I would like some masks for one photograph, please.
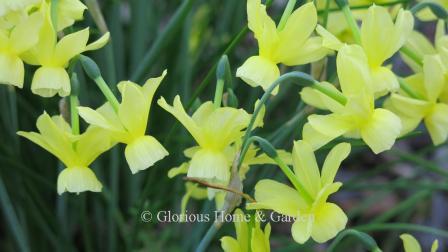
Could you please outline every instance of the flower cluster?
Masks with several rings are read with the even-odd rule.
[[[188,160],[168,172],[169,178],[186,173],[186,193],[180,206],[184,212],[189,199],[214,199],[218,209],[228,213],[241,206],[242,197],[249,201],[244,207],[248,212],[270,210],[296,219],[291,228],[292,238],[301,245],[311,239],[318,243],[323,243],[333,238],[346,227],[348,219],[342,208],[328,199],[343,186],[336,178],[342,162],[349,157],[352,139],[357,139],[366,145],[375,154],[390,150],[398,139],[414,131],[423,121],[435,146],[446,142],[448,135],[448,39],[444,20],[439,20],[433,44],[414,28],[414,16],[423,20],[437,20],[437,15],[426,9],[415,15],[398,5],[388,8],[373,4],[365,11],[351,12],[348,3],[342,0],[336,1],[342,10],[326,14],[325,21],[319,18],[318,11],[330,8],[322,5],[321,1],[306,3],[294,10],[289,3],[278,25],[268,14],[267,7],[258,0],[247,0],[248,27],[258,43],[258,55],[249,57],[236,71],[236,76],[252,87],[260,87],[266,92],[255,104],[251,113],[223,99],[224,86],[229,84],[224,72],[231,72],[225,60],[218,65],[215,100],[198,104],[191,116],[177,94],[171,105],[162,96],[156,101],[159,106],[183,125],[196,143],[188,148],[183,153]],[[154,95],[167,74],[166,70],[158,77],[148,79],[143,86],[130,81],[122,81],[116,84],[122,99],[118,100],[104,80],[96,63],[82,53],[102,48],[109,40],[109,32],[89,44],[89,27],[72,33],[76,21],[82,20],[86,7],[80,0],[59,0],[55,6],[49,0],[7,0],[0,3],[0,83],[22,88],[24,84],[25,64],[37,66],[31,82],[31,92],[42,97],[70,96],[71,126],[62,115],[51,116],[44,112],[36,121],[38,132],[17,132],[57,157],[66,167],[59,175],[57,182],[57,193],[100,192],[103,186],[89,167],[97,157],[119,143],[126,145],[124,155],[132,174],[149,168],[170,154],[156,138],[146,133]],[[277,150],[266,139],[253,135],[253,130],[264,126],[266,100],[279,93],[279,86],[289,76],[294,76],[307,84],[300,92],[300,99],[314,110],[300,130],[302,138],[291,142],[293,151]],[[236,239],[226,236],[221,239],[223,251],[270,251],[269,239],[271,228],[268,223],[263,231],[258,221],[235,223]],[[107,101],[97,109],[78,105],[76,64],[81,64],[87,75],[97,84]],[[257,181],[253,198],[243,192],[243,184],[251,166],[264,164],[277,165],[283,172],[293,187],[269,178]],[[335,59],[337,76],[326,78],[325,74],[281,73],[281,69],[309,64],[326,69],[331,59]],[[405,77],[398,76],[390,62],[395,55],[400,55],[414,73]],[[411,236],[404,233],[402,237],[406,251],[421,251],[418,242]],[[325,147],[331,147],[320,170],[314,153]],[[88,124],[84,132],[80,133],[78,115]],[[228,88],[227,97],[234,95],[232,88]],[[243,210],[237,209],[235,215],[244,215]],[[303,219],[301,215],[313,217]],[[432,250],[437,249],[437,241]]]

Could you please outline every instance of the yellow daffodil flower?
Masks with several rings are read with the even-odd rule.
[[[24,63],[20,57],[22,53],[26,52],[38,43],[39,35],[39,30],[43,21],[42,13],[36,12],[29,16],[25,16],[21,21],[10,30],[6,30],[0,29],[0,83],[3,84],[13,85],[22,88],[24,80]]]
[[[145,135],[152,99],[158,87],[166,75],[166,69],[160,77],[148,79],[142,87],[130,81],[122,81],[117,85],[123,99],[122,100],[116,113],[110,103],[106,103],[96,110],[91,109],[87,107],[79,107],[79,115],[87,122],[109,132],[116,141],[126,144],[125,152],[125,156],[132,173],[134,174],[151,166],[169,154],[166,150],[153,136]]]
[[[424,56],[427,55],[439,54],[446,68],[448,69],[448,37],[445,31],[446,22],[440,19],[437,23],[434,40],[434,45],[430,42],[428,38],[420,32],[414,31],[412,33],[406,44],[406,47],[415,54],[418,58],[423,59]],[[406,55],[402,53],[401,55],[403,59],[411,68],[415,72],[422,72],[423,70],[422,66],[418,64],[412,59]]]
[[[17,134],[26,138],[48,151],[58,158],[67,167],[58,175],[57,186],[57,190],[60,195],[66,191],[76,193],[87,191],[99,192],[102,188],[101,184],[88,166],[101,154],[111,148],[113,144],[108,133],[99,129],[94,127],[89,127],[82,135],[75,135],[71,134],[70,127],[61,116],[56,116],[50,117],[46,112],[38,118],[36,125],[40,133],[32,132],[26,132],[20,131]]]
[[[251,144],[241,164],[239,171],[239,176],[241,181],[244,181],[247,173],[252,165],[256,165],[275,164],[277,163],[264,153],[256,154],[260,150]],[[195,188],[195,191],[201,189],[207,193],[201,198],[194,198],[197,199],[215,199],[215,205],[216,209],[220,209],[223,205],[226,192],[209,188]],[[227,147],[224,151],[229,165],[228,169],[231,170],[231,165],[235,158],[235,157],[241,149],[241,140],[237,143]],[[190,166],[190,162],[183,162],[180,166],[172,168],[168,171],[168,177],[171,178],[181,174],[187,174]],[[279,157],[288,165],[292,164],[292,157],[290,153],[286,151],[282,150],[277,150]],[[187,149],[183,152],[186,157],[191,159],[194,155],[201,147],[196,146]],[[190,192],[187,189],[186,194],[187,196]]]
[[[195,151],[192,157],[188,170],[188,177],[203,179],[226,185],[230,177],[230,172],[229,168],[231,164],[228,159],[225,152],[226,148],[243,136],[245,130],[252,116],[242,109],[237,109],[229,107],[222,107],[216,108],[212,102],[207,102],[201,105],[191,117],[186,113],[183,107],[179,96],[175,96],[173,106],[168,105],[166,101],[163,97],[158,100],[158,104],[164,109],[175,117],[191,134],[199,146]]]
[[[88,8],[79,0],[58,0],[56,14],[57,12],[56,19],[57,23],[56,28],[57,31],[61,31],[66,28],[72,25],[77,21],[83,19],[83,15],[84,11]],[[46,0],[49,2],[51,1]]]
[[[335,204],[326,202],[329,196],[337,191],[341,187],[342,183],[338,182],[333,182],[338,169],[342,161],[349,155],[350,147],[349,143],[341,143],[335,146],[329,153],[323,165],[322,173],[320,173],[311,145],[303,140],[294,142],[292,155],[294,172],[297,179],[303,188],[311,198],[311,202],[306,201],[304,195],[300,192],[286,185],[273,180],[267,179],[259,181],[255,187],[255,197],[256,203],[251,203],[247,204],[247,209],[271,209],[281,214],[296,218],[291,230],[293,238],[297,242],[302,244],[306,242],[310,237],[318,243],[323,243],[336,236],[339,232],[345,228],[347,221],[347,217],[341,208]]]
[[[25,9],[31,5],[39,3],[41,0],[2,0],[0,3],[0,17],[1,17],[11,12],[18,11],[24,9]]]
[[[370,75],[370,71],[367,65],[367,59],[361,47],[357,45],[349,45],[340,49],[337,59],[337,71],[343,95],[347,98],[347,103],[344,105],[337,103],[323,94],[309,88],[305,88],[301,93],[302,99],[309,104],[322,109],[330,110],[333,113],[326,115],[309,115],[308,122],[303,129],[303,139],[311,143],[314,148],[317,149],[334,139],[342,135],[352,138],[362,138],[371,149],[376,154],[391,148],[401,131],[401,122],[399,117],[388,110],[381,108],[375,108]]]
[[[401,134],[405,134],[415,129],[423,119],[434,144],[437,145],[445,142],[448,137],[448,101],[441,98],[448,98],[442,96],[444,89],[446,89],[446,82],[445,71],[441,58],[437,55],[428,55],[424,57],[423,73],[419,73],[405,79],[405,81],[422,99],[415,99],[410,97],[403,92],[397,94],[393,94],[385,103],[385,107],[391,110],[401,118],[403,126]]]
[[[372,90],[376,96],[381,96],[386,94],[390,91],[399,90],[399,84],[397,78],[390,68],[383,65],[386,60],[390,58],[405,44],[413,29],[414,21],[411,12],[400,9],[394,24],[391,15],[385,7],[373,5],[369,9],[362,21],[361,32],[361,45],[367,57],[373,85]],[[320,26],[317,29],[318,33],[324,38],[323,44],[332,49],[337,50],[343,46],[342,42],[337,43],[337,38]]]
[[[236,209],[233,215],[235,220],[234,222],[236,233],[236,239],[229,236],[225,236],[221,238],[221,246],[224,252],[247,252],[251,251],[262,252],[270,252],[270,244],[269,240],[271,229],[270,223],[266,224],[264,231],[260,228],[260,223],[256,218],[255,222],[255,226],[250,231],[249,221],[247,220],[248,216],[243,213],[240,209]]]
[[[281,63],[290,66],[303,65],[323,58],[329,51],[321,46],[322,42],[322,38],[311,35],[315,28],[317,23],[317,16],[316,9],[313,3],[309,3],[302,6],[293,12],[289,17],[283,29],[277,28],[274,22],[266,13],[266,6],[261,4],[261,0],[247,0],[247,6],[248,24],[258,42],[259,52],[259,56],[253,56],[247,59],[242,66],[237,69],[236,75],[242,79],[251,86],[255,87],[260,86],[265,90],[281,75],[277,64]],[[273,93],[277,93],[277,88]]]
[[[65,69],[68,65],[69,61],[76,56],[86,51],[96,50],[104,46],[108,41],[110,36],[109,32],[96,41],[90,44],[87,44],[89,37],[89,28],[64,36],[60,41],[57,41],[56,33],[52,25],[49,13],[47,11],[40,34],[39,43],[31,50],[27,53],[24,59],[28,64],[41,66],[36,71],[33,78],[31,87],[32,93],[45,97],[51,97],[57,94],[62,97],[69,95],[71,90],[69,77]]]
[[[408,234],[403,234],[399,236],[402,239],[403,243],[404,251],[407,252],[420,252],[422,251],[421,247],[419,243],[412,235]],[[438,240],[434,240],[434,241],[431,247],[431,252],[436,252],[438,248]]]

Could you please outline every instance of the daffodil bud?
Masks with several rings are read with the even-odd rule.
[[[89,77],[90,79],[95,80],[101,77],[101,72],[98,66],[95,61],[94,62],[91,58],[84,55],[80,55],[80,60],[82,64],[84,70]]]
[[[346,6],[350,5],[349,4],[347,0],[335,0],[336,4],[340,7],[338,8],[342,8],[340,9],[344,8]]]

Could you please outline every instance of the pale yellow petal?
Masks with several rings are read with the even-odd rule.
[[[221,152],[205,149],[201,149],[194,154],[190,163],[187,176],[190,177],[202,179],[223,184],[229,183],[230,175],[230,163],[227,159],[225,155]]]
[[[326,135],[316,130],[308,123],[306,123],[303,128],[302,135],[303,140],[306,141],[312,146],[313,150],[316,150],[328,143],[336,137]]]
[[[361,136],[364,141],[371,149],[375,154],[382,152],[391,148],[400,134],[402,128],[401,121],[399,117],[393,113],[385,109],[377,108],[371,116],[369,120],[365,124],[361,130]]]
[[[344,134],[353,128],[353,123],[349,120],[343,116],[337,114],[321,115],[314,115],[316,114],[308,116],[308,121],[311,127],[316,131],[332,139],[336,138]]]
[[[428,130],[434,145],[438,145],[445,142],[448,136],[448,105],[440,103],[436,104],[425,118],[424,121],[426,126]]]
[[[322,172],[321,181],[322,185],[333,183],[335,177],[337,172],[340,167],[342,161],[347,158],[351,150],[351,147],[349,143],[340,143],[333,148],[328,155],[325,160],[322,168]]]
[[[201,146],[201,143],[205,142],[203,138],[203,133],[201,132],[201,128],[196,123],[186,112],[183,107],[180,100],[180,97],[177,95],[174,100],[173,106],[168,105],[166,101],[163,97],[160,98],[157,103],[164,109],[168,112],[172,114],[189,132]]]
[[[149,108],[150,104],[146,100],[142,91],[141,87],[131,82],[126,82],[122,87],[122,101],[118,109],[118,115],[121,122],[128,131],[130,135],[137,137],[144,135],[146,130],[149,113]]]
[[[323,40],[322,42],[322,46],[335,51],[339,50],[344,44],[335,36],[323,27],[322,26],[318,24],[316,28],[316,32],[321,36]]]
[[[312,239],[319,243],[323,243],[335,237],[338,233],[344,229],[347,223],[348,219],[346,215],[340,207],[335,204],[331,203],[325,203],[314,212],[314,221],[311,235]]]
[[[85,51],[90,51],[97,50],[103,47],[109,42],[110,38],[110,34],[111,33],[107,32],[97,40],[92,43],[88,44],[85,49]]]
[[[235,216],[234,224],[235,228],[236,234],[237,239],[243,251],[248,251],[249,247],[249,227],[247,222],[246,221],[246,216],[242,210],[238,208],[234,211],[233,216]]]
[[[435,55],[426,55],[423,61],[424,85],[427,97],[429,101],[434,102],[438,99],[441,93],[445,86],[445,70],[442,62],[439,56]]]
[[[99,128],[95,127],[89,127],[84,133],[80,135],[79,139],[76,143],[76,151],[79,162],[85,166],[89,166],[98,156],[110,149],[113,145],[111,138],[109,133]]]
[[[59,2],[58,0],[57,13],[57,30],[60,31],[67,27],[73,25],[75,21],[83,19],[83,15],[84,11],[88,8],[79,0],[60,0]]]
[[[247,209],[271,209],[278,213],[294,217],[299,213],[300,209],[306,209],[308,206],[304,199],[300,197],[299,193],[293,188],[273,180],[264,179],[256,183],[255,189],[255,197],[256,203],[248,203],[246,206]]]
[[[12,85],[21,88],[23,87],[25,70],[24,72],[24,65],[21,59],[17,56],[0,53],[0,84]]]
[[[292,153],[294,172],[300,183],[309,194],[314,198],[317,194],[321,187],[321,183],[320,174],[316,159],[312,148],[310,144],[302,140],[294,141],[294,145]]]
[[[263,90],[267,90],[280,75],[279,69],[275,63],[263,57],[259,56],[252,56],[244,62],[244,64],[237,69],[236,76],[240,78],[249,85],[253,87],[262,86]],[[274,96],[278,91],[277,87],[273,92]]]
[[[222,248],[224,252],[245,252],[245,251],[241,249],[240,245],[237,240],[229,236],[225,236],[220,239],[221,243],[221,248]]]
[[[437,238],[436,241],[435,239],[431,247],[431,252],[436,252],[437,251],[439,246],[438,242]]]
[[[96,192],[100,192],[102,189],[102,184],[100,183],[91,169],[86,167],[70,167],[63,170],[59,175],[57,181],[57,190],[59,195],[65,192],[65,191],[78,194],[81,192],[89,191]]]
[[[422,252],[421,247],[419,243],[412,235],[408,234],[404,234],[400,235],[401,240],[402,239],[405,252]]]
[[[275,62],[281,62],[287,65],[295,65],[309,63],[299,57],[307,54],[307,52],[303,52],[305,43],[308,39],[315,28],[317,23],[317,13],[314,4],[311,2],[301,6],[290,15],[283,29],[279,33],[279,43],[275,50],[273,57]],[[308,45],[308,50],[311,51],[313,46]],[[310,54],[307,58],[311,58]],[[321,40],[319,44],[321,47]]]
[[[338,102],[327,95],[313,88],[309,87],[304,87],[300,93],[302,100],[306,103],[317,108],[325,110],[329,110],[333,112],[341,111],[343,109],[343,105]],[[326,82],[321,82],[320,84],[331,90],[336,93],[343,95],[333,84]]]
[[[31,91],[35,94],[39,95],[43,97],[51,97],[57,94],[62,97],[69,96],[71,89],[69,76],[68,75],[64,68],[58,67],[45,67],[43,66],[35,71],[31,86]]]
[[[310,218],[298,218],[293,224],[291,228],[291,233],[294,240],[298,243],[302,244],[306,242],[310,237],[312,232],[313,226],[313,220]]]
[[[371,74],[369,68],[367,64],[367,58],[364,52],[363,48],[357,45],[351,45],[342,47],[339,52],[337,58],[337,70],[338,76],[342,91],[344,95],[356,95],[367,90],[371,90],[373,83],[372,84]]]
[[[152,136],[142,136],[129,143],[128,144],[125,149],[125,154],[126,160],[133,175],[141,170],[144,170],[150,167],[155,163],[163,158],[168,155],[168,151]]]
[[[280,62],[288,66],[302,65],[317,61],[321,59],[332,51],[323,46],[323,39],[320,37],[311,37],[304,42],[300,49],[290,51],[281,56]]]
[[[29,16],[26,20],[17,25],[12,31],[10,35],[11,45],[13,48],[15,53],[20,54],[28,50],[35,45],[36,45],[39,39],[39,32],[43,22],[43,18],[44,18],[40,12],[35,12]]]
[[[385,67],[377,67],[371,69],[372,83],[372,89],[375,93],[377,97],[385,95],[389,93],[390,92],[398,90],[400,87],[398,80],[394,73],[389,68]]]
[[[65,66],[68,64],[69,60],[76,56],[85,51],[86,45],[88,41],[89,35],[89,27],[82,30],[65,36],[57,43],[55,50],[55,58],[54,60],[58,66]]]

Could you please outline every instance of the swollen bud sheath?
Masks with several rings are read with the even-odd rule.
[[[93,80],[94,80],[101,76],[101,74],[100,70],[98,66],[91,58],[87,57],[88,56],[81,55],[80,58],[83,68],[88,76]]]

